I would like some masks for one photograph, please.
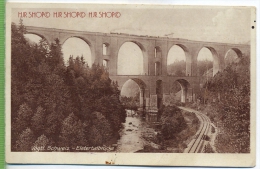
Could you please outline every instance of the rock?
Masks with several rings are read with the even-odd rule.
[[[133,122],[129,122],[129,125],[133,124],[131,123]]]

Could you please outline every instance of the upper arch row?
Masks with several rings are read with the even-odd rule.
[[[230,50],[234,50],[238,57],[242,57],[243,53],[247,53],[248,52],[244,50],[249,50],[244,47],[242,47],[242,48],[235,45],[232,45],[225,47],[224,51],[221,52],[221,47],[223,48],[223,44],[222,46],[217,45],[207,44],[205,42],[200,44],[198,47],[197,45],[195,50],[194,51],[194,46],[191,46],[192,49],[189,48],[189,43],[188,45],[184,43],[184,44],[176,42],[168,42],[167,45],[166,53],[164,54],[168,55],[170,49],[175,45],[180,47],[185,53],[187,58],[188,57],[192,56],[197,56],[197,55],[201,49],[205,47],[206,48],[210,50],[213,56],[219,56],[220,53],[226,55],[226,53]],[[85,36],[78,35],[74,35],[72,36],[66,36],[60,39],[61,44],[64,44],[68,39],[73,38],[78,38],[82,40],[88,44],[90,48],[94,48],[95,46],[95,40],[90,38],[89,39],[84,37]],[[125,42],[132,42],[139,46],[142,51],[146,53],[148,46],[143,44],[144,42],[135,40],[130,38],[131,39],[125,39],[119,43],[117,48],[119,49]],[[32,31],[28,31],[27,34],[33,34],[46,39],[49,44],[51,40],[47,36],[37,32],[36,33]],[[164,51],[162,46],[165,44],[154,44],[154,49],[160,52]],[[105,43],[106,47],[110,46],[110,42],[106,40],[102,42],[102,46]],[[53,39],[53,37],[50,38]]]
[[[184,52],[188,55],[194,55],[196,56],[200,50],[204,47],[209,49],[212,53],[212,55],[218,56],[219,55],[224,53],[225,54],[231,49],[235,51],[238,56],[241,57],[243,53],[247,52],[244,50],[248,50],[249,46],[247,45],[230,44],[226,44],[225,48],[223,52],[220,52],[220,50],[223,50],[223,44],[219,45],[219,43],[205,42],[201,42],[200,44],[190,45],[192,41],[187,42],[189,41],[186,40],[185,42],[167,41],[167,43],[163,43],[159,42],[152,45],[155,49],[161,52],[166,51],[168,51],[164,54],[167,55],[172,46],[176,45],[183,49]],[[66,40],[73,37],[81,39],[87,43],[90,47],[90,48],[94,48],[96,45],[96,39],[90,36],[87,38],[83,35],[62,35],[64,36],[59,35],[59,37],[61,44],[65,43]],[[119,48],[126,42],[132,42],[139,46],[140,48],[143,52],[148,52],[147,48],[151,48],[151,44],[147,44],[147,40],[131,38],[127,38],[122,40],[117,44]],[[47,37],[50,35],[44,34],[44,32],[40,32],[29,30],[31,31],[27,31],[27,34],[34,34],[41,37],[41,38],[45,38],[49,43],[54,40],[54,38],[52,34],[51,37]],[[111,43],[108,39],[104,38],[103,40],[102,38],[102,44],[106,44],[108,47]],[[193,41],[196,42],[198,41]]]
[[[195,65],[198,55],[201,49],[205,47],[211,51],[213,57],[216,62],[217,71],[223,69],[224,60],[225,56],[231,48],[240,58],[244,54],[250,54],[250,45],[216,43],[192,41],[175,39],[153,39],[145,37],[134,37],[129,36],[125,37],[120,37],[114,36],[110,34],[101,36],[93,33],[91,34],[77,33],[67,33],[63,31],[59,32],[60,31],[54,29],[53,31],[48,29],[38,29],[40,30],[35,29],[29,29],[28,34],[34,34],[46,39],[50,44],[55,38],[59,38],[61,44],[65,43],[66,40],[73,37],[81,39],[89,45],[91,53],[92,62],[102,64],[103,60],[108,61],[111,67],[116,67],[115,69],[111,69],[109,70],[111,74],[117,74],[117,60],[118,52],[122,45],[126,42],[132,42],[136,44],[141,50],[143,54],[144,62],[143,72],[148,75],[153,74],[155,68],[151,67],[148,63],[160,63],[162,70],[161,70],[163,75],[168,70],[164,70],[167,63],[167,57],[170,50],[174,45],[176,45],[183,49],[186,57],[186,61],[188,61],[190,65],[186,65],[186,75],[196,75],[191,72],[196,72],[196,65]]]

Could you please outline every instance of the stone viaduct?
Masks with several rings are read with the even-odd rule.
[[[213,75],[225,68],[225,61],[224,63],[225,56],[229,50],[235,51],[238,57],[242,57],[242,55],[250,56],[250,45],[246,44],[235,44],[197,41],[175,38],[144,36],[130,35],[132,34],[112,33],[109,34],[105,33],[68,30],[27,26],[26,28],[28,34],[34,34],[46,39],[50,43],[54,41],[54,39],[59,38],[61,45],[68,39],[72,37],[76,37],[85,41],[90,46],[92,60],[94,63],[102,65],[104,60],[106,61],[111,80],[117,81],[120,89],[121,89],[125,82],[130,79],[134,80],[139,85],[141,93],[140,96],[140,106],[151,112],[156,112],[160,104],[168,104],[169,102],[170,87],[176,80],[180,83],[182,90],[181,102],[194,101],[198,92],[200,91],[200,86],[201,82],[205,78],[197,76],[197,59],[199,51],[204,47],[208,48],[211,52],[214,60],[213,63]],[[143,75],[117,75],[118,61],[118,54],[120,47],[126,42],[132,42],[138,45],[143,53]],[[176,44],[184,50],[186,57],[186,76],[180,77],[169,76],[167,73],[167,56],[170,48]]]

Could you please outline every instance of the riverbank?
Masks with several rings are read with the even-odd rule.
[[[144,152],[149,153],[149,152],[158,153],[183,153],[185,149],[190,142],[195,137],[200,124],[198,119],[194,113],[187,112],[182,110],[181,113],[184,118],[185,122],[188,125],[180,133],[176,133],[176,136],[172,139],[166,139],[162,136],[161,131],[161,124],[148,123],[137,113],[128,113],[125,124],[123,122],[123,128],[120,132],[120,138],[117,143],[116,152],[136,152],[140,153]]]
[[[146,141],[143,149],[138,151],[138,152],[142,152],[171,153],[183,153],[185,149],[190,142],[195,137],[200,125],[199,120],[195,114],[189,112],[183,111],[181,112],[184,119],[186,124],[187,124],[186,128],[179,133],[176,133],[176,136],[172,139],[165,139],[160,132],[161,126],[157,126],[152,124],[146,123],[144,123],[143,131],[142,134],[145,141]]]
[[[160,145],[156,143],[158,142],[157,137],[158,132],[155,127],[148,124],[141,116],[136,113],[134,113],[134,115],[131,114],[126,117],[126,121],[127,122],[123,123],[123,128],[120,132],[120,138],[117,143],[116,153],[117,152],[123,152],[127,153],[132,152],[145,152],[149,149],[148,153],[149,152],[154,152],[150,150],[158,150],[160,149]]]

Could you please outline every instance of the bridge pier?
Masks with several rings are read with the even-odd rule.
[[[144,92],[141,88],[140,93],[140,107],[143,107],[144,103]]]
[[[149,122],[156,122],[158,121],[157,117],[158,113],[157,100],[157,95],[155,94],[148,94],[146,98],[146,108],[145,113],[146,121]]]
[[[150,104],[149,111],[156,112],[158,111],[157,104],[157,96],[155,93],[154,95],[150,95]]]
[[[186,96],[182,90],[181,97],[181,103],[185,103],[186,101]]]
[[[145,98],[145,110],[149,110],[150,104],[150,94],[148,89],[145,89],[145,94],[144,92],[145,96],[144,95]]]
[[[187,100],[188,98],[188,102],[192,102],[193,100],[193,89],[192,88],[188,88],[187,98],[188,96]]]

